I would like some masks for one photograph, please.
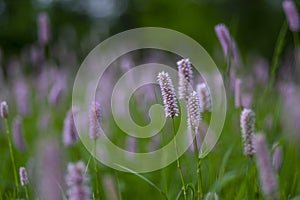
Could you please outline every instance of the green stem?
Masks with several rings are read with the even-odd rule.
[[[10,133],[7,119],[5,117],[4,121],[5,119],[6,133],[7,135],[9,148],[11,160],[13,168],[14,178],[18,196],[19,196],[20,193],[19,188],[18,178],[16,168],[14,156],[13,151]]]
[[[95,158],[96,154],[96,138],[94,141],[94,154],[93,158],[94,162],[94,167],[96,174],[96,198],[97,196],[100,200],[101,199],[100,197],[99,186],[99,182],[98,178],[99,178],[98,174],[98,170],[97,163]]]
[[[298,70],[299,77],[297,77],[297,81],[298,80],[300,79],[300,75],[299,60],[299,37],[298,32],[294,31],[293,34],[294,44],[294,48],[295,62],[296,70]]]
[[[201,160],[199,158],[199,151],[197,143],[196,130],[193,130],[192,132],[193,136],[194,154],[196,159],[197,167],[197,180],[198,184],[197,189],[198,198],[197,198],[198,200],[202,199],[202,183],[201,179],[202,181],[201,174]]]
[[[166,171],[165,169],[162,169],[162,178],[165,192],[166,196],[168,194],[168,190]],[[162,145],[164,145],[165,141],[164,134],[164,130],[162,127],[161,133]],[[154,87],[154,92],[156,103],[157,104],[158,104],[158,100],[155,89]],[[164,156],[163,159],[165,159]]]
[[[272,86],[275,79],[275,76],[278,69],[279,63],[279,58],[283,49],[285,38],[288,28],[288,24],[285,22],[284,22],[280,30],[277,40],[276,45],[273,56],[272,60],[271,69],[271,74],[269,83],[264,93],[268,93]]]
[[[29,200],[28,188],[26,184],[24,187],[25,190],[26,200]]]
[[[187,200],[187,196],[186,191],[185,184],[182,171],[181,165],[179,159],[177,145],[176,138],[174,138],[174,142],[176,157],[177,163],[177,167],[179,171],[182,184],[183,193],[184,195],[184,199]],[[172,116],[173,129],[174,137],[176,137],[175,128],[175,122],[173,117]]]

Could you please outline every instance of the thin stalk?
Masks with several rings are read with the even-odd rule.
[[[122,198],[122,194],[120,188],[120,184],[118,175],[116,171],[115,170],[115,176],[117,181],[117,185],[119,200],[120,200],[124,199]]]
[[[293,33],[294,45],[294,49],[295,61],[295,65],[297,69],[295,69],[299,71],[298,72],[299,77],[297,77],[297,81],[298,80],[300,79],[300,74],[299,59],[299,37],[298,32],[294,31]]]
[[[176,139],[174,138],[174,142],[176,157],[177,163],[177,167],[179,171],[182,184],[183,193],[184,195],[184,199],[187,200],[187,196],[186,191],[185,184],[182,171],[181,165],[179,159],[177,147]],[[175,122],[173,117],[172,116],[173,129],[174,137],[175,137],[176,136],[175,129]]]
[[[224,76],[225,80],[225,85],[227,92],[230,92],[230,83],[231,85],[230,81],[230,77],[231,61],[231,54],[230,52],[228,58],[227,56],[225,63],[226,61],[226,67]]]
[[[29,200],[28,188],[26,184],[24,187],[25,190],[26,200]]]
[[[279,58],[283,49],[285,38],[288,28],[288,24],[285,22],[284,22],[280,30],[277,40],[275,49],[273,55],[271,67],[271,74],[269,83],[265,90],[264,94],[265,96],[267,92],[268,93],[272,86],[274,82],[276,73],[278,69],[279,63]]]
[[[98,170],[97,163],[95,158],[96,154],[96,138],[94,141],[94,154],[93,158],[94,164],[94,169],[96,173],[96,198],[97,196],[100,200],[99,182],[98,178],[99,178],[98,174]]]
[[[197,143],[196,133],[196,129],[195,131],[194,129],[192,133],[193,135],[194,154],[196,159],[197,167],[197,180],[198,184],[197,189],[198,198],[197,198],[198,200],[202,199],[202,183],[201,178],[202,180],[201,175],[201,162],[199,158],[199,151]]]
[[[166,195],[168,194],[168,186],[167,184],[166,171],[164,167],[162,170],[162,177],[164,188]],[[164,135],[164,130],[162,127],[161,134],[162,144],[164,145],[165,140]],[[154,89],[154,93],[156,102],[158,105],[158,99],[155,91],[155,87]]]
[[[17,173],[16,168],[14,156],[13,151],[10,133],[7,119],[6,118],[4,119],[5,123],[6,131],[8,142],[10,154],[12,164],[13,168],[14,177],[15,183],[17,189],[17,193],[18,197],[20,195],[19,186]]]

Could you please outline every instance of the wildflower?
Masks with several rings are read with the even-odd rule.
[[[52,105],[57,105],[59,102],[61,98],[63,91],[63,85],[62,81],[57,81],[52,87],[49,94],[48,98],[48,102]]]
[[[241,114],[240,124],[241,126],[242,134],[244,145],[244,154],[250,156],[252,156],[254,153],[255,155],[255,150],[253,142],[254,132],[255,115],[254,112],[250,109],[244,109]]]
[[[13,122],[13,126],[12,130],[13,138],[14,143],[18,150],[19,149],[21,151],[25,151],[26,147],[26,146],[23,135],[22,126],[22,122],[20,118],[21,117],[16,117]]]
[[[215,31],[218,38],[221,44],[225,57],[230,58],[232,58],[236,65],[239,66],[239,57],[237,49],[235,42],[232,38],[229,32],[227,27],[223,24],[219,24],[215,26]]]
[[[280,172],[279,171],[282,165],[283,159],[283,151],[281,146],[276,146],[276,147],[273,154],[272,163],[274,168],[276,172]]]
[[[192,73],[191,64],[188,58],[184,59],[183,59],[177,62],[179,79],[178,94],[179,92],[179,99],[183,99],[188,100],[188,96],[191,94],[192,90],[192,79],[193,75]]]
[[[78,134],[75,125],[73,115],[73,111],[71,110],[73,109],[69,110],[66,117],[64,121],[63,139],[63,144],[66,146],[70,146],[75,144],[78,140]]]
[[[89,115],[89,128],[90,138],[93,139],[97,139],[100,135],[100,104],[97,102],[93,102],[91,105]]]
[[[211,97],[208,89],[205,83],[201,83],[197,85],[196,89],[198,96],[199,94],[200,110],[202,112],[210,112],[211,110]]]
[[[273,170],[270,156],[267,144],[264,135],[260,134],[258,134],[255,139],[255,147],[257,152],[256,155],[257,164],[259,171],[260,178],[262,189],[266,197],[270,199],[278,199],[279,192],[278,188],[278,184]]]
[[[168,73],[163,71],[162,71],[157,76],[161,91],[163,99],[163,101],[165,109],[165,113],[166,117],[172,117],[178,116],[179,112],[177,104],[177,100],[175,94],[174,87]]]
[[[20,167],[19,169],[20,181],[22,186],[24,186],[28,184],[29,183],[27,173],[25,168],[24,167]]]
[[[200,113],[200,105],[198,96],[196,92],[194,90],[190,95],[188,99],[188,124],[193,130],[197,130],[198,129],[201,118]]]
[[[286,17],[288,21],[290,30],[294,32],[297,31],[299,31],[300,27],[299,21],[299,17],[297,9],[293,1],[289,0],[285,0],[282,2],[282,6],[285,13]]]
[[[62,193],[60,186],[64,184],[61,178],[63,176],[61,167],[63,158],[62,154],[57,141],[53,139],[48,139],[43,141],[39,144],[38,153],[38,174],[37,179],[38,185],[38,199],[54,200],[61,199]]]
[[[25,81],[21,80],[17,81],[14,87],[15,98],[16,100],[18,111],[24,116],[28,115],[29,114],[29,110],[28,93],[28,89]]]
[[[67,194],[69,200],[89,200],[90,198],[90,189],[87,185],[89,179],[85,174],[86,165],[81,161],[80,161],[76,163],[69,163],[68,166],[66,178],[66,183],[68,187]]]
[[[7,120],[8,116],[8,112],[9,114],[7,102],[6,101],[2,101],[4,102],[1,102],[1,108],[0,113],[2,118],[6,118]]]
[[[49,42],[50,38],[50,33],[49,18],[47,14],[48,13],[43,12],[38,15],[37,23],[38,27],[38,39],[40,44],[45,45]]]

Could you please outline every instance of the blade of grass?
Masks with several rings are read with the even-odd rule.
[[[116,163],[114,164],[117,165],[117,166],[122,168],[123,169],[124,169],[129,172],[135,175],[146,182],[151,186],[157,190],[159,192],[167,199],[168,199],[166,194],[165,194],[163,190],[162,190],[151,181],[144,176],[124,166],[120,165]]]

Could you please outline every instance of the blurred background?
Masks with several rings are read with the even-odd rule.
[[[112,35],[132,28],[148,26],[155,26],[168,28],[176,30],[188,35],[200,43],[210,54],[214,54],[216,48],[220,49],[217,38],[214,31],[214,26],[219,23],[225,23],[229,28],[238,45],[244,60],[246,54],[258,54],[269,59],[272,57],[276,40],[281,26],[285,18],[281,5],[281,0],[255,0],[251,1],[229,0],[167,0],[163,1],[157,0],[146,1],[134,0],[86,0],[86,1],[74,0],[0,0],[0,45],[2,52],[2,67],[7,68],[7,63],[15,56],[22,57],[33,45],[37,43],[38,36],[37,29],[37,18],[40,12],[45,12],[49,15],[51,31],[51,37],[50,44],[60,44],[75,51],[78,55],[79,61],[83,59],[90,50],[100,42]]]

